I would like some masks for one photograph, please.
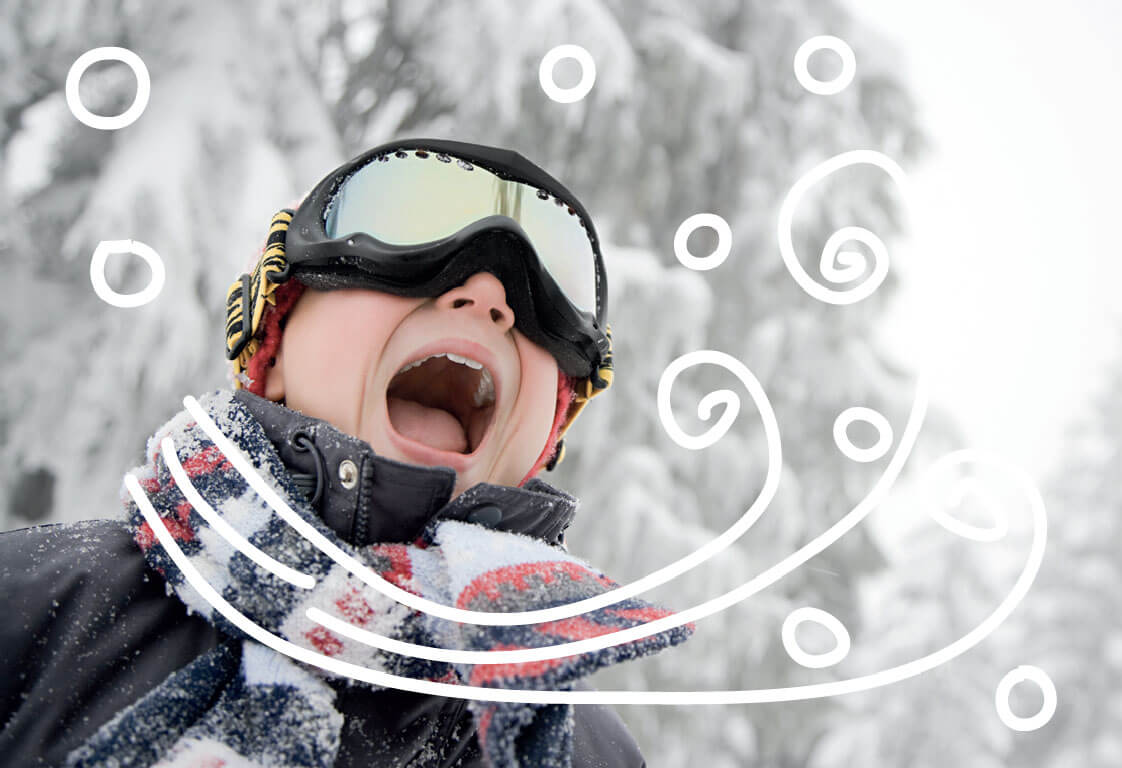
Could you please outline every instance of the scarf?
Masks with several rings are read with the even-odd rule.
[[[312,606],[365,630],[417,645],[476,651],[534,648],[592,637],[654,620],[671,613],[634,598],[562,620],[519,626],[483,626],[440,619],[412,609],[372,589],[297,532],[259,496],[186,410],[163,426],[147,443],[147,462],[132,472],[171,536],[196,571],[235,609],[274,635],[325,656],[395,675],[453,684],[540,690],[568,690],[576,680],[609,665],[650,654],[686,640],[694,628],[692,624],[596,651],[561,658],[518,663],[466,664],[426,660],[384,651],[329,629],[305,615]],[[124,487],[125,516],[149,566],[165,578],[168,592],[217,628],[223,640],[120,712],[68,756],[68,768],[224,766],[231,768],[332,768],[339,746],[343,717],[333,706],[335,693],[325,681],[335,673],[296,660],[256,641],[224,617],[188,583]],[[436,520],[414,544],[384,543],[355,548],[340,538],[313,512],[261,427],[230,392],[217,392],[199,399],[207,414],[297,515],[335,545],[392,584],[437,603],[477,611],[525,611],[565,604],[613,589],[618,585],[592,566],[539,539],[454,520]],[[571,765],[573,705],[472,700],[468,700],[483,758],[491,768],[564,768]],[[172,476],[160,445],[169,436],[191,485],[225,522],[265,554],[315,579],[312,589],[303,589],[261,567],[236,548],[197,512]]]

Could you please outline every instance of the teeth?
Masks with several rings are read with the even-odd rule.
[[[454,362],[465,365],[473,369],[478,370],[484,369],[482,363],[469,358],[452,353],[437,353],[415,361],[406,365],[399,370],[398,374],[403,373],[411,369],[420,365],[430,359],[440,357],[445,357]]]
[[[465,357],[452,353],[446,353],[446,357],[454,362],[465,365],[471,368],[478,370],[482,368],[482,364],[470,358]]]
[[[404,366],[397,374],[400,374],[419,366],[431,358],[445,357],[454,362],[465,365],[473,369],[482,371],[478,387],[473,396],[473,405],[478,408],[493,404],[495,397],[494,381],[491,373],[479,362],[469,358],[452,353],[437,353],[412,362]]]

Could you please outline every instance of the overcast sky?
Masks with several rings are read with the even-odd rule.
[[[1117,230],[1122,214],[1118,181],[1122,167],[1122,58],[1117,41],[1122,30],[1122,3],[1105,0],[1063,2],[850,0],[858,16],[900,47],[923,124],[934,146],[922,168],[908,168],[913,182],[910,236],[893,254],[895,264],[922,257],[929,262],[925,283],[907,286],[899,309],[900,331],[889,331],[893,344],[914,360],[917,339],[929,335],[934,395],[959,413],[968,432],[969,446],[996,450],[1041,476],[1061,453],[1060,431],[1077,413],[1119,338],[1118,286],[1122,280],[1122,257]],[[914,308],[925,305],[935,308],[920,318]]]

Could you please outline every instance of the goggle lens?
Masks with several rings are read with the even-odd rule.
[[[596,312],[596,274],[595,255],[587,231],[566,203],[528,184],[501,178],[481,167],[445,154],[418,150],[392,152],[372,161],[349,177],[338,189],[325,214],[326,235],[331,239],[362,232],[391,245],[418,245],[440,240],[483,218],[496,215],[506,216],[517,222],[527,234],[543,266],[571,302],[580,310]]]

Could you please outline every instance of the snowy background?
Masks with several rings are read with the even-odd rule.
[[[970,446],[994,450],[1028,469],[1046,496],[1051,524],[1045,565],[1026,601],[992,637],[940,669],[877,691],[800,703],[713,707],[619,707],[652,766],[1114,766],[1122,763],[1121,493],[1114,486],[1122,410],[1110,397],[1122,383],[1114,287],[1122,277],[1115,234],[1122,127],[1116,103],[1122,12],[1110,1],[1049,4],[798,0],[478,2],[93,2],[0,0],[0,257],[6,299],[0,303],[0,529],[115,515],[121,473],[138,462],[146,437],[178,409],[182,396],[226,385],[222,327],[225,290],[260,246],[270,217],[350,155],[399,136],[435,136],[512,147],[562,179],[586,203],[604,240],[616,351],[616,387],[584,412],[570,436],[568,460],[548,479],[582,497],[584,514],[570,531],[572,549],[625,582],[687,554],[732,524],[759,492],[767,460],[758,415],[732,375],[704,368],[683,373],[672,392],[675,412],[687,432],[705,431],[691,416],[703,394],[722,387],[742,392],[745,407],[720,443],[698,453],[675,446],[656,419],[659,375],[676,356],[707,347],[735,355],[761,379],[783,433],[783,483],[767,513],[735,547],[647,597],[681,609],[733,588],[813,539],[867,495],[889,460],[857,464],[841,455],[831,438],[835,416],[853,404],[876,408],[900,434],[912,403],[919,365],[930,362],[934,399],[919,441],[889,502],[832,547],[755,597],[703,622],[686,646],[600,675],[599,688],[688,690],[777,687],[859,676],[922,656],[961,637],[987,615],[1009,590],[1027,555],[1023,509],[1011,509],[1016,535],[986,546],[950,536],[921,513],[914,477],[946,451]],[[777,210],[791,185],[818,162],[857,147],[880,150],[902,164],[915,185],[909,201],[874,169],[846,169],[816,187],[798,209],[793,242],[812,277],[825,239],[842,226],[863,225],[885,239],[893,256],[889,277],[873,296],[850,306],[823,305],[802,292],[784,266],[774,238]],[[123,45],[144,58],[153,82],[151,101],[139,122],[113,133],[90,129],[73,118],[62,95],[67,71],[81,52],[102,45]],[[156,248],[167,267],[167,284],[155,303],[126,311],[101,302],[89,286],[89,259],[98,241],[132,238]],[[814,672],[793,664],[779,640],[783,618],[802,604],[827,609],[848,627],[855,650],[838,667]],[[1038,664],[1056,681],[1060,704],[1050,724],[1027,735],[1006,729],[994,712],[994,689],[1004,673],[1021,664]],[[857,54],[857,78],[838,96],[814,96],[795,82],[791,62],[801,42],[820,33],[841,36]],[[717,270],[693,273],[676,262],[671,242],[679,223],[696,212],[715,212],[732,225],[733,255]],[[544,52],[561,43],[580,43],[597,61],[596,87],[574,105],[552,102],[537,83]],[[131,104],[136,82],[124,64],[92,66],[80,83],[81,100],[95,113],[114,114]],[[109,282],[122,293],[143,287],[149,274],[139,259],[114,257]],[[1012,711],[1032,715],[1040,695],[1019,686]],[[806,626],[799,637],[810,651],[830,648],[829,637]],[[716,239],[704,229],[688,240],[697,256],[711,251]],[[826,53],[811,61],[811,73],[827,79],[838,64]],[[570,60],[555,69],[559,85],[575,85],[580,71]]]

